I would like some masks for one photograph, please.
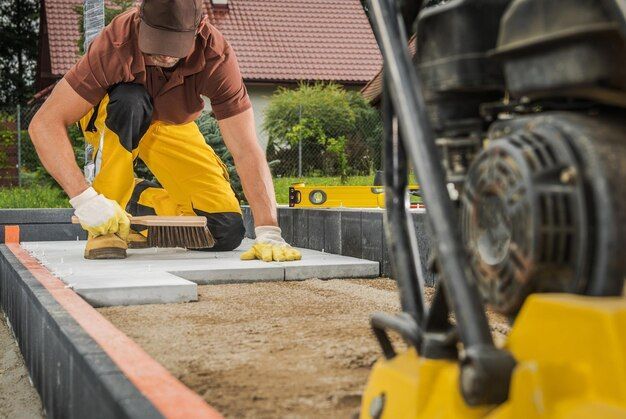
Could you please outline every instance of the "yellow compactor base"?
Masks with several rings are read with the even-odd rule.
[[[371,413],[383,402],[382,419],[423,418],[518,418],[522,419],[545,418],[599,419],[626,418],[626,300],[622,298],[597,298],[558,294],[544,294],[529,296],[504,346],[514,355],[518,363],[512,378],[509,400],[501,405],[471,408],[464,403],[459,387],[459,368],[455,361],[421,359],[412,348],[390,360],[380,359],[373,367],[363,397],[360,418],[371,418]]]

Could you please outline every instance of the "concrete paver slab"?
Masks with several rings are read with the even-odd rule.
[[[304,260],[291,262],[240,261],[240,254],[250,246],[253,241],[246,239],[239,248],[231,252],[204,252],[179,249],[130,249],[126,260],[87,260],[83,258],[84,241],[34,242],[22,243],[22,247],[28,251],[54,274],[94,306],[126,305],[193,301],[197,299],[197,284],[216,284],[267,281],[298,280],[313,278],[325,279],[332,278],[377,277],[379,273],[379,263],[305,249],[300,249]]]

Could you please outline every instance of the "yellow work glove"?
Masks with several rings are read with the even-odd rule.
[[[240,256],[241,260],[251,260],[258,259],[266,262],[277,261],[292,261],[301,259],[301,254],[298,250],[291,247],[282,237],[280,228],[273,226],[260,226],[255,228],[255,236],[256,234],[255,244],[247,251]]]
[[[126,213],[117,202],[106,198],[102,194],[98,194],[91,186],[89,188],[69,201],[72,206],[75,210],[75,216],[79,218],[81,226],[93,236],[98,236],[113,233],[117,234],[121,238],[126,240],[128,236],[130,227],[130,221]]]

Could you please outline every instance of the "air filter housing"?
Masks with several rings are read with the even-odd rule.
[[[623,283],[624,263],[615,246],[621,249],[625,235],[626,189],[621,185],[626,179],[626,172],[621,161],[626,161],[626,147],[621,139],[626,131],[622,123],[610,118],[601,121],[597,118],[564,112],[545,114],[498,122],[492,126],[489,134],[490,142],[471,165],[461,199],[463,235],[483,296],[497,311],[513,314],[520,308],[526,296],[532,292],[566,292],[597,295],[620,295]]]

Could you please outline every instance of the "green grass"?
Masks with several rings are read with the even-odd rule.
[[[342,184],[339,177],[302,177],[304,178],[293,177],[275,178],[273,179],[277,203],[280,204],[288,204],[289,186],[295,183],[304,183],[308,185],[333,186],[362,186],[373,185],[374,175],[369,176],[356,176],[348,178],[346,183]]]
[[[66,194],[60,189],[47,186],[31,186],[24,188],[0,188],[0,209],[17,208],[65,208],[70,207]]]

